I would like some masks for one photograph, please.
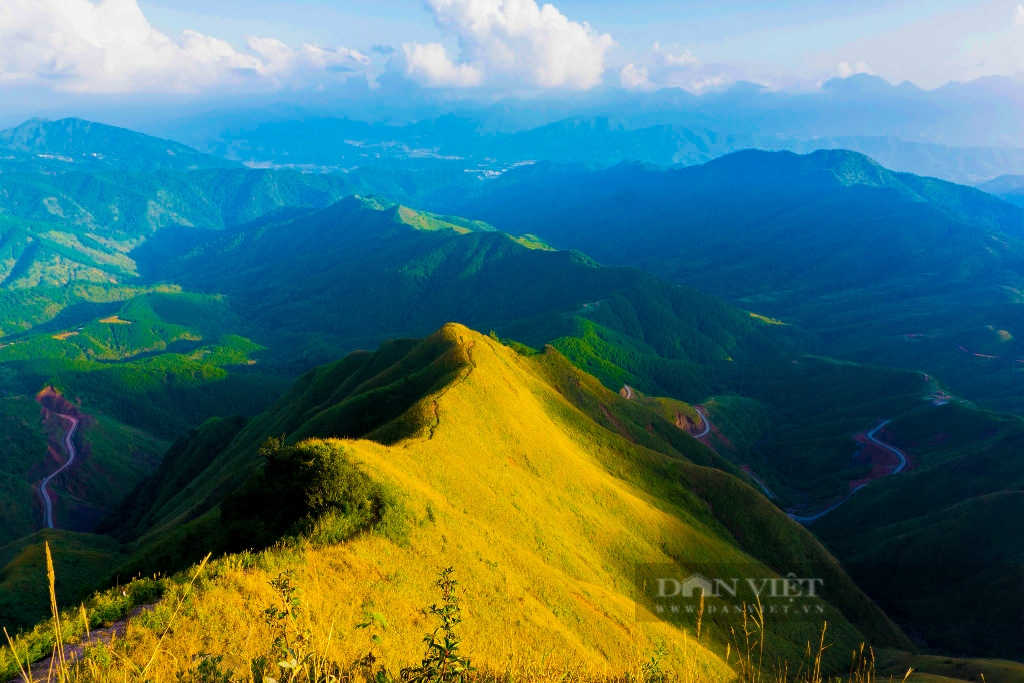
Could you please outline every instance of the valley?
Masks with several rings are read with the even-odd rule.
[[[867,446],[875,446],[895,456],[898,460],[894,466],[887,463],[880,464],[871,458],[872,470],[864,480],[853,481],[849,482],[850,490],[836,502],[823,509],[812,514],[797,514],[792,510],[787,512],[791,519],[805,525],[818,521],[827,514],[837,509],[846,502],[858,491],[865,487],[874,480],[886,476],[892,476],[900,473],[908,464],[908,459],[902,451],[879,440],[875,435],[890,422],[886,420],[870,431],[855,436],[854,440],[869,442]]]

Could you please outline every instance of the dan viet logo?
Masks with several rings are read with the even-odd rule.
[[[719,578],[709,579],[699,574],[694,574],[681,582],[672,578],[659,578],[657,597],[661,598],[681,596],[692,599],[699,590],[699,596],[719,598],[727,596],[737,598],[740,591],[740,579],[736,578],[725,580]],[[818,590],[825,582],[821,578],[797,578],[793,573],[784,578],[747,578],[743,580],[754,597],[775,598],[819,597]]]
[[[827,613],[827,604],[823,597],[826,579],[816,576],[800,576],[792,572],[782,576],[767,576],[751,567],[728,565],[704,568],[700,571],[685,572],[676,565],[644,565],[638,575],[642,595],[638,605],[652,617],[666,619],[692,617],[698,615],[742,615],[761,611],[764,615],[788,618],[823,618]]]

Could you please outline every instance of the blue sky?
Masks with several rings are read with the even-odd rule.
[[[570,20],[588,23],[598,31],[609,33],[618,44],[607,57],[617,65],[650,62],[653,43],[689,50],[700,62],[718,64],[741,75],[784,83],[810,81],[838,73],[841,62],[872,71],[894,82],[910,79],[925,88],[991,74],[1008,74],[1024,67],[1007,43],[1024,44],[1024,30],[1018,30],[1015,21],[1019,2],[954,0],[865,0],[843,3],[806,0],[752,2],[748,0],[699,0],[670,2],[663,0],[556,0],[553,4]],[[278,0],[142,0],[141,5],[154,24],[174,33],[191,27],[241,43],[247,35],[273,33],[292,42],[307,40],[365,48],[375,44],[396,46],[408,42],[451,41],[421,0],[304,0],[285,2]]]
[[[361,82],[362,86],[490,93],[554,90],[569,93],[604,87],[650,90],[672,86],[699,92],[745,79],[778,88],[813,88],[829,78],[867,72],[897,83],[907,79],[924,88],[990,75],[1018,75],[1024,71],[1024,5],[1021,0],[867,0],[839,3],[816,0],[767,1],[557,0],[545,7],[532,0],[27,0],[1,0],[0,5],[0,94],[8,93],[8,101],[73,101],[77,98],[187,95],[191,97],[329,91]]]

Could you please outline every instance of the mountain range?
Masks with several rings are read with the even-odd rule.
[[[606,167],[626,146],[597,163],[534,163],[492,173],[469,173],[453,159],[367,166],[336,174],[239,167],[122,130],[68,121],[26,124],[17,144],[45,155],[59,149],[100,154],[87,167],[25,166],[0,174],[1,411],[8,447],[1,458],[0,623],[29,628],[45,613],[49,599],[38,575],[45,540],[56,549],[60,604],[120,616],[182,579],[138,579],[119,596],[94,590],[135,577],[187,571],[212,551],[218,559],[190,618],[202,620],[227,603],[240,624],[264,609],[243,601],[284,571],[363,597],[363,614],[318,613],[315,628],[380,629],[388,640],[375,655],[394,666],[419,636],[409,625],[391,635],[382,623],[406,623],[430,597],[431,579],[419,568],[451,562],[477,593],[468,633],[485,641],[528,604],[516,627],[531,656],[552,647],[591,666],[628,661],[626,639],[608,635],[633,618],[637,564],[741,565],[761,576],[818,571],[826,582],[831,671],[848,666],[847,652],[861,642],[901,650],[1019,658],[1024,647],[1012,628],[1013,595],[986,620],[963,586],[1014,579],[992,567],[1021,560],[1024,538],[998,521],[1012,515],[1023,470],[1015,458],[1024,396],[1015,382],[1024,210],[995,195],[1013,195],[1012,178],[979,189],[894,171],[854,151],[739,151],[678,169],[629,162]],[[34,531],[40,497],[36,482],[62,462],[67,417],[78,419],[78,465],[54,478],[50,489],[59,530]],[[724,673],[730,621],[710,613],[689,661]],[[798,662],[822,624],[773,622],[767,656]],[[642,648],[687,642],[675,625],[640,620],[629,637]],[[904,455],[904,468],[893,471],[868,434]],[[949,564],[964,556],[978,559],[946,586]],[[50,635],[40,626],[18,641],[38,650]],[[208,646],[182,638],[175,646],[186,659]],[[940,605],[956,604],[962,619],[942,620]],[[494,649],[481,656],[489,668],[508,654]],[[345,656],[362,657],[355,641],[345,641]]]
[[[1003,370],[1024,355],[1015,342],[1021,331],[1014,321],[1021,284],[1024,211],[977,189],[888,170],[858,153],[824,150],[804,156],[748,150],[691,169],[661,170],[631,163],[597,171],[550,165],[518,169],[460,198],[443,198],[435,207],[484,220],[511,233],[528,228],[555,247],[580,249],[604,263],[634,266],[724,298],[750,310],[796,324],[818,335],[832,353],[858,360],[910,368],[941,377],[964,396],[1000,410],[1020,411],[1022,404]]]

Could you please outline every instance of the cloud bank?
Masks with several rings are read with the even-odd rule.
[[[683,89],[693,93],[699,93],[730,85],[736,80],[733,74],[720,65],[704,64],[688,50],[663,46],[660,42],[655,42],[646,58],[647,64],[630,63],[620,70],[619,79],[623,88],[635,91],[650,91],[666,87]]]
[[[533,0],[427,0],[428,6],[441,29],[456,38],[460,49],[459,64],[453,61],[441,43],[403,45],[405,75],[426,86],[467,87],[489,83],[544,88],[567,88],[585,90],[600,84],[605,70],[605,53],[616,44],[610,35],[598,33],[587,24],[571,21],[551,4],[540,6]]]
[[[0,85],[38,85],[60,91],[82,93],[164,92],[197,92],[216,87],[278,88],[286,78],[290,84],[304,84],[328,74],[356,71],[370,64],[367,56],[346,48],[327,49],[310,43],[294,49],[273,38],[249,38],[249,52],[240,51],[225,41],[187,29],[175,40],[152,27],[135,0],[103,0],[96,5],[88,0],[3,0],[0,4]]]

